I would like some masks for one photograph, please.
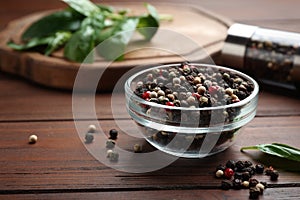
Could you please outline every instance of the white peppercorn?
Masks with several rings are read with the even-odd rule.
[[[194,84],[197,84],[201,83],[201,78],[199,77],[195,77],[193,81]]]
[[[201,87],[200,85],[197,89],[197,92],[201,95],[205,93],[206,92],[206,88],[205,87],[201,85]]]
[[[242,184],[243,187],[245,188],[249,188],[249,181],[243,181]]]
[[[110,161],[114,162],[118,161],[119,157],[119,154],[116,152],[112,150],[111,150],[107,152],[107,157],[108,157]]]
[[[163,90],[159,90],[157,93],[157,95],[158,97],[163,96],[165,96],[165,92]]]
[[[29,143],[32,144],[36,143],[38,138],[37,135],[30,135],[29,138]]]
[[[91,124],[90,126],[89,124],[88,131],[88,132],[92,133],[96,132],[97,129],[96,126]]]
[[[225,91],[225,93],[229,95],[229,96],[233,95],[233,89],[231,88],[226,88]]]
[[[224,173],[222,170],[217,170],[215,174],[216,177],[219,178],[223,177]]]
[[[107,158],[111,157],[111,156],[113,152],[114,151],[110,149],[108,150],[107,151]]]
[[[261,194],[262,194],[265,188],[265,186],[263,184],[259,183],[258,184],[257,183],[255,187],[259,189]]]
[[[155,91],[151,91],[153,92],[150,92],[150,98],[157,98],[158,95],[157,94]]]

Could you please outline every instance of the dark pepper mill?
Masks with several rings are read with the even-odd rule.
[[[291,90],[299,89],[300,83],[300,34],[295,33],[262,28],[255,26],[253,26],[235,23],[229,28],[228,33],[222,52],[222,61],[223,65],[247,72],[256,78],[261,82],[268,85],[272,85]]]

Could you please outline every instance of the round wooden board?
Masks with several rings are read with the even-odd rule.
[[[84,64],[71,62],[63,58],[60,52],[56,53],[52,56],[48,57],[36,52],[21,52],[10,49],[6,44],[10,39],[19,43],[21,34],[28,26],[41,17],[54,11],[36,13],[11,22],[4,31],[0,32],[0,70],[21,76],[36,83],[46,86],[63,89],[72,89],[78,71],[81,66],[88,70],[102,69],[104,72],[99,82],[98,87],[98,91],[110,91],[114,88],[115,84],[120,78],[124,74],[131,69],[136,68],[142,65],[152,65],[160,63],[168,63],[181,62],[186,60],[193,61],[198,61],[206,57],[207,55],[212,56],[220,51],[227,34],[227,30],[232,21],[209,12],[201,8],[197,8],[181,4],[153,4],[157,9],[159,13],[168,14],[173,16],[173,20],[162,22],[158,32],[150,42],[141,44],[138,42],[141,39],[133,37],[133,44],[140,44],[140,45],[133,48],[125,55],[125,61],[108,62],[102,59],[98,59],[92,64]],[[144,13],[146,10],[142,3],[112,3],[111,5],[118,8],[128,8],[135,14]],[[206,53],[204,53],[203,48],[205,49]]]

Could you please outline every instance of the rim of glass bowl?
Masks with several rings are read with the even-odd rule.
[[[136,95],[132,89],[131,88],[132,81],[137,77],[145,73],[154,70],[152,69],[157,69],[170,67],[175,66],[179,66],[183,63],[174,63],[172,64],[160,65],[155,67],[151,67],[137,72],[129,77],[125,83],[125,91],[127,98],[129,94],[129,96],[131,100],[135,100],[139,103],[153,107],[162,108],[170,110],[178,110],[195,111],[214,110],[230,108],[243,106],[244,105],[250,102],[258,94],[259,90],[259,86],[257,82],[251,77],[239,71],[229,68],[221,66],[215,65],[196,63],[189,63],[189,65],[208,67],[211,67],[215,69],[219,69],[232,72],[246,79],[252,83],[253,83],[254,87],[254,88],[251,94],[246,98],[236,103],[234,103],[226,105],[207,107],[195,107],[197,108],[183,107],[169,106],[160,104],[153,102],[147,101]]]

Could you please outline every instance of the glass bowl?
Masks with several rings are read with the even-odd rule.
[[[138,72],[128,78],[125,84],[126,104],[127,110],[129,114],[136,123],[145,139],[153,146],[162,151],[175,156],[190,158],[200,158],[215,154],[224,150],[234,143],[237,135],[241,133],[241,128],[255,117],[257,105],[259,87],[255,80],[243,73],[232,69],[214,65],[191,63],[177,63],[148,68]]]

